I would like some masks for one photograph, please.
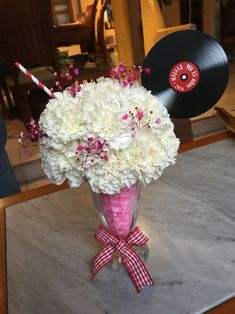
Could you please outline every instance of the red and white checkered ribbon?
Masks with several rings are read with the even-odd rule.
[[[138,227],[133,230],[125,240],[119,239],[114,236],[108,229],[101,225],[96,232],[95,238],[106,246],[94,257],[92,265],[92,278],[96,275],[98,271],[111,261],[112,258],[117,251],[120,252],[121,260],[130,276],[134,285],[136,288],[137,292],[140,292],[143,287],[149,285],[155,285],[151,277],[144,264],[137,254],[132,250],[132,246],[141,246],[145,244],[149,239],[142,233]]]

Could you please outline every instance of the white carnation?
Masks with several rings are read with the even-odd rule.
[[[74,140],[85,135],[87,131],[81,116],[82,104],[78,102],[78,100],[70,95],[67,91],[63,93],[56,93],[56,99],[51,99],[47,105],[46,108],[40,116],[39,125],[42,130],[48,137],[53,139],[53,141],[57,142],[66,143],[71,140]]]
[[[84,174],[83,164],[77,160],[74,156],[75,148],[75,144],[71,142],[64,146],[59,150],[46,146],[48,145],[43,145],[41,140],[40,147],[40,151],[42,163],[42,167],[45,173],[50,180],[54,183],[58,185],[62,183],[68,178],[69,184],[73,187],[78,187],[81,183],[85,181]]]

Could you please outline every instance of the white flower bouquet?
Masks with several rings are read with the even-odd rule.
[[[39,138],[42,166],[46,174],[55,184],[60,184],[67,179],[71,187],[77,187],[87,179],[92,190],[97,193],[102,192],[108,194],[118,193],[122,188],[131,186],[138,181],[145,185],[158,178],[166,167],[174,163],[180,141],[174,135],[173,126],[166,109],[151,93],[137,83],[125,86],[117,80],[109,78],[101,78],[96,82],[81,84],[79,92],[74,95],[67,90],[56,93],[56,98],[49,101],[39,120],[40,132],[44,135]]]

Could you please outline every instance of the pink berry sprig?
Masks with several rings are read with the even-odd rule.
[[[130,111],[122,116],[121,119],[125,121],[127,121],[128,125],[132,128],[133,134],[134,137],[134,132],[137,127],[145,128],[144,127],[150,128],[153,123],[155,123],[159,125],[161,123],[161,119],[159,118],[158,118],[154,120],[150,117],[152,117],[153,111],[150,111],[148,118],[148,121],[143,125],[141,125],[141,121],[144,117],[145,115],[145,113],[137,107],[135,107],[135,111],[134,112]]]
[[[109,161],[108,160],[108,142],[105,140],[95,139],[92,137],[87,138],[88,145],[84,145],[80,144],[77,146],[76,151],[77,159],[78,161],[83,160],[84,164],[84,172],[88,171],[89,164],[93,164],[97,159],[97,157],[101,160]]]
[[[136,107],[134,112],[130,111],[122,116],[122,120],[127,120],[129,125],[130,126],[131,126],[134,131],[134,128],[140,126],[140,122],[143,118],[144,116],[144,112]]]
[[[152,124],[158,124],[158,126],[161,122],[161,119],[159,118],[154,119],[156,120],[151,120],[151,117],[153,113],[153,111],[150,111],[150,113],[147,123],[141,127],[145,127],[150,128]]]
[[[31,143],[27,140],[25,132],[21,131],[23,132],[20,132],[20,135],[18,139],[18,142],[22,148],[25,156],[26,157],[30,158],[32,156],[32,152],[31,147],[32,149],[32,143]]]
[[[81,89],[81,87],[78,81],[75,81],[72,85],[66,88],[66,91],[67,89],[74,98],[75,96]]]
[[[19,135],[18,141],[22,148],[26,157],[31,157],[32,155],[32,147],[35,146],[34,142],[38,142],[38,140],[44,136],[44,135],[38,124],[34,118],[31,118],[30,121],[26,125],[27,132],[21,131]]]
[[[80,91],[80,85],[75,79],[75,83],[74,80],[79,74],[79,69],[72,64],[67,68],[67,73],[60,73],[54,72],[55,88],[50,90],[54,91],[58,91],[63,92],[61,91],[68,90],[74,98],[75,94]]]
[[[36,142],[44,135],[37,122],[33,117],[31,117],[29,122],[26,124],[26,128],[28,132],[30,139],[32,142]]]
[[[144,68],[140,66],[137,66],[127,67],[125,64],[121,63],[116,68],[112,68],[109,73],[110,77],[119,81],[120,85],[124,87],[130,87],[136,83],[139,79],[143,70],[146,74],[150,74],[151,72],[150,68]]]

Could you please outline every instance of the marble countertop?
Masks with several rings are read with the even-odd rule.
[[[136,314],[141,313],[156,314],[174,314],[201,313],[215,304],[219,303],[235,294],[235,139],[229,139],[183,153],[179,155],[176,165],[169,168],[158,181],[142,189],[141,208],[137,223],[141,230],[150,237],[149,244],[150,254],[147,267],[157,284],[153,287],[146,287],[138,295],[126,272],[115,272],[108,268],[102,269],[93,281],[90,281],[90,264],[99,247],[94,237],[94,233],[99,224],[98,216],[94,207],[86,185],[76,189],[68,189],[6,208],[7,222],[8,271],[9,297],[9,314],[121,314]]]

